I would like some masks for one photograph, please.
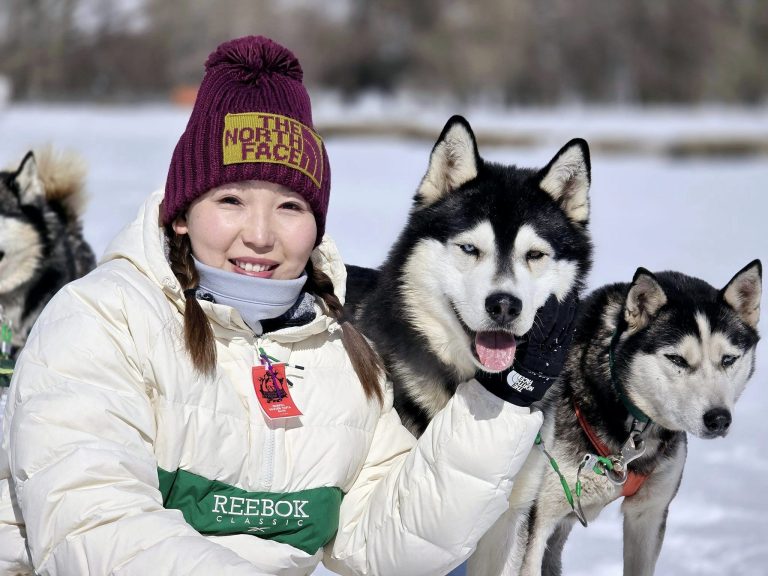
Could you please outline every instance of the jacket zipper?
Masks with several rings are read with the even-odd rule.
[[[259,484],[263,487],[264,491],[270,491],[272,485],[274,473],[274,460],[275,438],[275,432],[272,428],[268,428],[265,437],[263,447],[263,454],[261,468],[260,480]]]
[[[266,426],[266,432],[264,439],[262,450],[263,453],[261,463],[259,485],[266,491],[270,491],[273,482],[274,474],[274,456],[276,440],[275,431],[270,422],[265,422]],[[258,355],[258,351],[262,346],[262,339],[258,338],[255,343],[255,347]]]

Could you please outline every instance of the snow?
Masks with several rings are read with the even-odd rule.
[[[663,156],[596,155],[592,157],[591,228],[595,245],[595,265],[589,284],[594,287],[612,281],[629,281],[638,265],[654,270],[675,269],[702,278],[719,288],[753,258],[768,263],[768,233],[764,227],[768,211],[768,157],[674,161]],[[666,537],[656,574],[681,576],[730,574],[762,576],[768,563],[768,504],[764,496],[768,457],[763,451],[768,430],[768,388],[768,351],[760,344],[756,373],[736,408],[731,433],[726,438],[708,441],[690,438],[688,462],[679,494],[670,507]],[[11,166],[30,147],[49,143],[79,152],[89,164],[87,187],[91,198],[85,216],[85,235],[99,254],[114,234],[132,218],[147,193],[163,184],[171,151],[186,122],[188,110],[160,107],[94,107],[90,106],[14,107],[0,111],[0,162]],[[349,263],[373,266],[381,262],[405,221],[415,187],[425,171],[430,144],[422,142],[359,138],[328,141],[334,182],[327,228]],[[710,110],[606,111],[576,109],[516,111],[498,118],[483,110],[471,111],[469,120],[485,126],[526,128],[546,134],[547,148],[480,150],[489,159],[526,166],[543,166],[568,138],[599,133],[660,140],[677,133],[768,134],[767,111]],[[621,574],[621,520],[617,505],[611,505],[590,528],[575,527],[564,552],[566,575],[608,575]],[[421,111],[419,119],[438,134],[449,114]],[[386,110],[370,104],[349,117],[387,119]],[[331,102],[314,115],[332,122],[347,117]],[[759,328],[768,334],[768,314],[764,314]],[[392,111],[405,117],[409,109],[401,107]]]
[[[537,141],[564,142],[574,137],[591,138],[608,137],[612,139],[627,137],[657,143],[693,137],[758,138],[764,140],[768,134],[768,105],[749,108],[733,107],[712,104],[684,108],[669,106],[638,108],[616,106],[598,107],[587,105],[569,105],[553,110],[549,108],[499,108],[491,104],[457,104],[448,98],[440,99],[431,95],[422,97],[412,94],[403,93],[393,97],[381,97],[374,94],[367,95],[350,104],[331,94],[321,94],[314,102],[319,103],[314,114],[316,123],[340,122],[355,123],[365,122],[395,124],[406,122],[420,126],[440,128],[452,114],[461,114],[467,117],[476,131],[510,132],[520,135],[533,135]]]

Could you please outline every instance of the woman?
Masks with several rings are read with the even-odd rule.
[[[512,482],[533,444],[542,417],[528,408],[531,398],[499,392],[497,382],[463,384],[418,442],[402,427],[376,355],[350,324],[339,325],[345,269],[330,239],[322,242],[330,183],[327,152],[312,127],[311,110],[298,62],[290,51],[263,37],[246,37],[223,44],[209,58],[191,119],[175,150],[164,194],[151,195],[136,219],[113,242],[96,271],[64,288],[44,311],[18,361],[6,418],[5,462],[0,461],[0,498],[0,555],[8,571],[25,569],[25,544],[39,574],[309,574],[320,561],[342,574],[445,574],[470,554],[480,536],[506,508]]]

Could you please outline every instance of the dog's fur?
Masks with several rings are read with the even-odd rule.
[[[428,169],[417,190],[407,225],[379,271],[349,266],[346,312],[375,344],[394,383],[395,405],[405,424],[417,435],[422,433],[431,418],[444,406],[458,385],[483,367],[476,353],[474,339],[479,331],[503,331],[522,338],[532,327],[536,310],[554,293],[560,300],[580,289],[591,264],[591,246],[587,229],[590,176],[589,150],[585,141],[576,138],[565,145],[544,169],[536,170],[487,162],[480,157],[472,129],[465,119],[455,116],[449,120],[431,152]],[[501,297],[517,304],[515,314],[493,315],[492,299]]]
[[[12,322],[13,330],[12,348],[15,354],[22,347],[31,328],[43,307],[61,287],[91,270],[95,264],[94,254],[83,237],[80,216],[84,200],[83,192],[84,172],[81,161],[71,155],[56,155],[49,148],[36,157],[31,151],[24,158],[17,169],[0,172],[0,303],[4,317]]]
[[[574,407],[576,403],[592,431],[616,456],[629,435],[633,419],[617,390],[624,390],[631,407],[647,415],[651,422],[644,433],[645,455],[629,464],[629,470],[648,476],[637,493],[624,499],[624,573],[639,576],[652,575],[663,542],[668,508],[679,487],[687,451],[686,432],[701,438],[724,436],[730,426],[733,407],[754,370],[761,291],[761,263],[756,260],[737,273],[721,291],[702,281],[676,272],[651,273],[639,268],[632,283],[609,285],[594,292],[582,303],[573,344],[562,376],[545,397],[542,438],[571,486],[575,485],[579,464],[586,453],[598,454],[587,435],[579,425]],[[564,495],[558,476],[548,466],[545,459],[534,449],[513,491],[512,501],[533,500],[528,509],[508,511],[487,534],[473,560],[473,574],[555,575],[561,573],[561,550],[576,519]],[[620,497],[622,489],[604,477],[588,470],[582,472],[582,507],[590,522],[610,502]],[[609,351],[615,334],[614,369],[613,384]]]

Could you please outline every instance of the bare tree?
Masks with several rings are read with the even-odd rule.
[[[325,2],[262,0],[220,0],[214,3],[189,0],[135,0],[125,3],[108,0],[6,0],[0,4],[0,72],[13,79],[15,97],[22,99],[96,98],[101,99],[163,97],[176,85],[196,85],[202,76],[205,57],[220,41],[248,34],[265,34],[291,47],[303,61],[308,82],[338,90],[350,97],[365,91],[392,91],[404,89],[465,99],[490,98],[501,102],[547,104],[572,101],[605,102],[762,102],[768,94],[768,14],[764,0],[610,0],[418,0],[331,0]]]

